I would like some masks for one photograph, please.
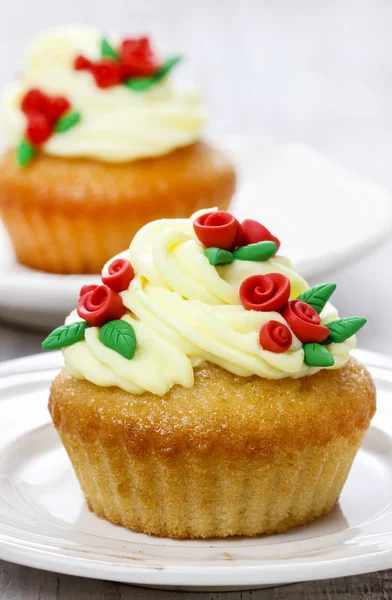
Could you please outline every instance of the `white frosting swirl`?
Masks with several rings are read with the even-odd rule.
[[[307,283],[292,269],[289,259],[277,256],[265,262],[252,262],[236,260],[231,264],[218,267],[211,266],[193,231],[192,222],[202,211],[189,219],[158,220],[148,224],[137,233],[129,249],[119,256],[131,261],[136,274],[128,289],[120,294],[129,311],[124,317],[134,328],[137,340],[136,354],[130,361],[100,343],[97,328],[93,327],[86,330],[85,340],[63,350],[67,367],[70,373],[79,378],[84,378],[100,386],[117,386],[134,394],[142,394],[145,390],[162,396],[175,384],[192,388],[194,380],[193,368],[205,361],[215,363],[235,374],[246,377],[255,374],[261,377],[276,379],[286,377],[296,378],[316,373],[320,368],[305,365],[303,345],[294,334],[290,349],[283,353],[274,353],[261,348],[258,338],[260,327],[269,320],[276,320],[288,325],[280,313],[245,310],[239,299],[239,286],[246,277],[257,274],[282,273],[291,280],[291,297],[295,297],[308,288]],[[334,368],[340,368],[347,362],[349,352],[355,345],[355,336],[345,342],[327,345],[335,360]],[[329,302],[321,314],[323,324],[338,318],[336,310]],[[67,319],[67,323],[79,320],[75,310]],[[102,271],[108,273],[107,264]]]
[[[98,88],[90,72],[74,71],[73,65],[76,55],[82,54],[94,61],[99,58],[101,34],[94,29],[86,27],[69,27],[43,33],[32,44],[26,56],[20,78],[6,88],[0,110],[0,129],[9,147],[16,147],[25,132],[26,120],[20,108],[22,96],[31,88],[37,87],[46,93],[65,95],[82,116],[80,124],[64,134],[55,134],[43,146],[44,152],[55,156],[76,157],[86,157],[111,162],[124,162],[140,158],[165,154],[176,148],[198,141],[206,116],[200,105],[200,94],[194,90],[178,91],[169,81],[170,77],[142,92],[135,92],[121,85],[106,89]]]

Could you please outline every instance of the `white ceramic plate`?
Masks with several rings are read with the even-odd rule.
[[[361,255],[384,240],[392,230],[392,196],[383,187],[334,165],[311,149],[298,145],[284,146],[244,137],[225,137],[213,140],[231,157],[239,175],[239,185],[232,207],[233,212],[240,218],[252,217],[260,220],[282,240],[282,253],[290,256],[303,276],[315,276]],[[0,316],[16,322],[48,328],[57,326],[74,307],[81,285],[98,279],[86,276],[57,276],[28,269],[16,263],[9,241],[0,223]]]
[[[368,365],[375,380],[378,392],[378,410],[354,464],[338,505],[331,515],[284,534],[263,537],[197,541],[176,541],[137,534],[99,519],[89,512],[83,499],[69,460],[49,419],[46,407],[50,382],[62,363],[61,354],[39,355],[0,364],[0,558],[30,566],[75,575],[152,586],[207,590],[257,587],[300,581],[353,575],[392,567],[392,358],[357,350],[356,356]]]

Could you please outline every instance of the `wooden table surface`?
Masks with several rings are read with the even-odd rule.
[[[310,144],[346,166],[372,177],[392,189],[392,46],[390,40],[392,21],[392,3],[380,0],[312,0],[241,0],[158,0],[98,2],[91,0],[75,3],[54,3],[49,0],[14,0],[3,7],[0,25],[0,86],[10,78],[27,37],[40,28],[76,21],[94,23],[107,30],[153,31],[161,42],[174,51],[183,50],[191,59],[190,70],[204,86],[206,100],[211,110],[212,130],[260,136],[266,135],[280,141],[300,141]],[[386,320],[392,299],[392,240],[357,262],[329,275],[338,285],[335,299],[343,314],[365,314],[369,325],[361,332],[360,346],[372,350],[392,354],[392,321]],[[110,600],[198,597],[198,593],[173,592],[150,590],[114,583],[66,576],[28,568],[0,561],[0,599],[15,600],[89,599]],[[203,598],[225,599],[290,600],[364,599],[385,600],[392,598],[392,570],[362,576],[304,583],[250,592],[208,593]],[[17,329],[0,323],[0,361],[39,352],[42,333]]]

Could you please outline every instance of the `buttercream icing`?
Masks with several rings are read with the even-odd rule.
[[[292,343],[286,352],[278,353],[264,350],[259,343],[259,331],[266,322],[273,320],[290,327],[280,312],[247,310],[242,305],[239,294],[240,285],[248,276],[281,273],[289,279],[291,286],[290,298],[295,298],[307,290],[309,284],[293,269],[289,259],[278,255],[264,262],[236,260],[229,264],[216,267],[210,264],[193,229],[193,220],[205,211],[201,211],[189,219],[164,219],[149,223],[137,233],[129,248],[118,257],[131,261],[135,274],[128,288],[120,293],[126,312],[122,319],[133,326],[137,341],[136,353],[131,361],[100,342],[98,327],[86,328],[85,339],[63,349],[66,367],[73,376],[86,379],[100,386],[117,386],[133,394],[142,394],[145,390],[162,396],[175,384],[191,388],[194,381],[194,369],[204,361],[210,361],[239,376],[257,375],[264,378],[277,379],[285,377],[296,378],[316,373],[321,368],[304,363],[304,346],[292,330]],[[341,343],[331,343],[324,345],[334,358],[334,369],[341,367],[347,362],[350,350],[355,346],[355,335]],[[338,319],[337,309],[329,301],[321,312],[321,325]],[[66,325],[81,319],[75,310],[66,320]],[[103,269],[103,277],[108,275],[108,263]]]
[[[99,89],[89,72],[74,70],[73,65],[76,56],[82,54],[93,60],[98,58],[102,33],[90,27],[66,27],[61,29],[46,32],[37,37],[28,49],[19,78],[5,89],[0,108],[0,128],[5,141],[11,147],[16,147],[23,136],[26,126],[26,117],[21,110],[21,100],[29,89],[38,88],[48,94],[65,95],[82,116],[80,123],[65,135],[53,135],[40,149],[50,155],[68,157],[87,157],[109,162],[122,162],[165,154],[179,147],[188,145],[198,140],[207,115],[201,106],[199,92],[194,90],[180,90],[172,83],[170,75],[144,92],[134,91],[122,85],[118,85],[109,89]]]

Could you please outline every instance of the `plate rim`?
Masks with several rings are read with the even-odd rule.
[[[48,547],[44,545],[34,546],[34,542],[29,542],[0,531],[0,559],[35,568],[76,576],[110,580],[138,585],[150,585],[166,587],[207,590],[216,587],[232,588],[243,589],[248,586],[260,586],[356,575],[392,568],[392,546],[355,556],[323,558],[314,563],[300,557],[290,564],[286,561],[273,559],[263,565],[261,559],[248,559],[250,564],[236,564],[236,559],[225,562],[224,547],[218,547],[217,552],[221,551],[223,564],[167,564],[163,567],[159,565],[159,557],[156,566],[150,564],[144,565],[138,561],[126,560],[115,562],[108,562],[93,553],[90,558],[81,557],[77,548],[76,555],[72,555],[72,549]],[[59,368],[62,362],[61,351],[49,354],[38,354],[0,362],[0,379],[16,376],[38,370],[42,372]],[[353,353],[364,365],[392,372],[392,356],[361,349],[356,349]],[[2,451],[18,437],[16,436],[3,447]],[[203,578],[202,586],[196,578],[202,574]],[[33,431],[34,427],[27,431]]]

